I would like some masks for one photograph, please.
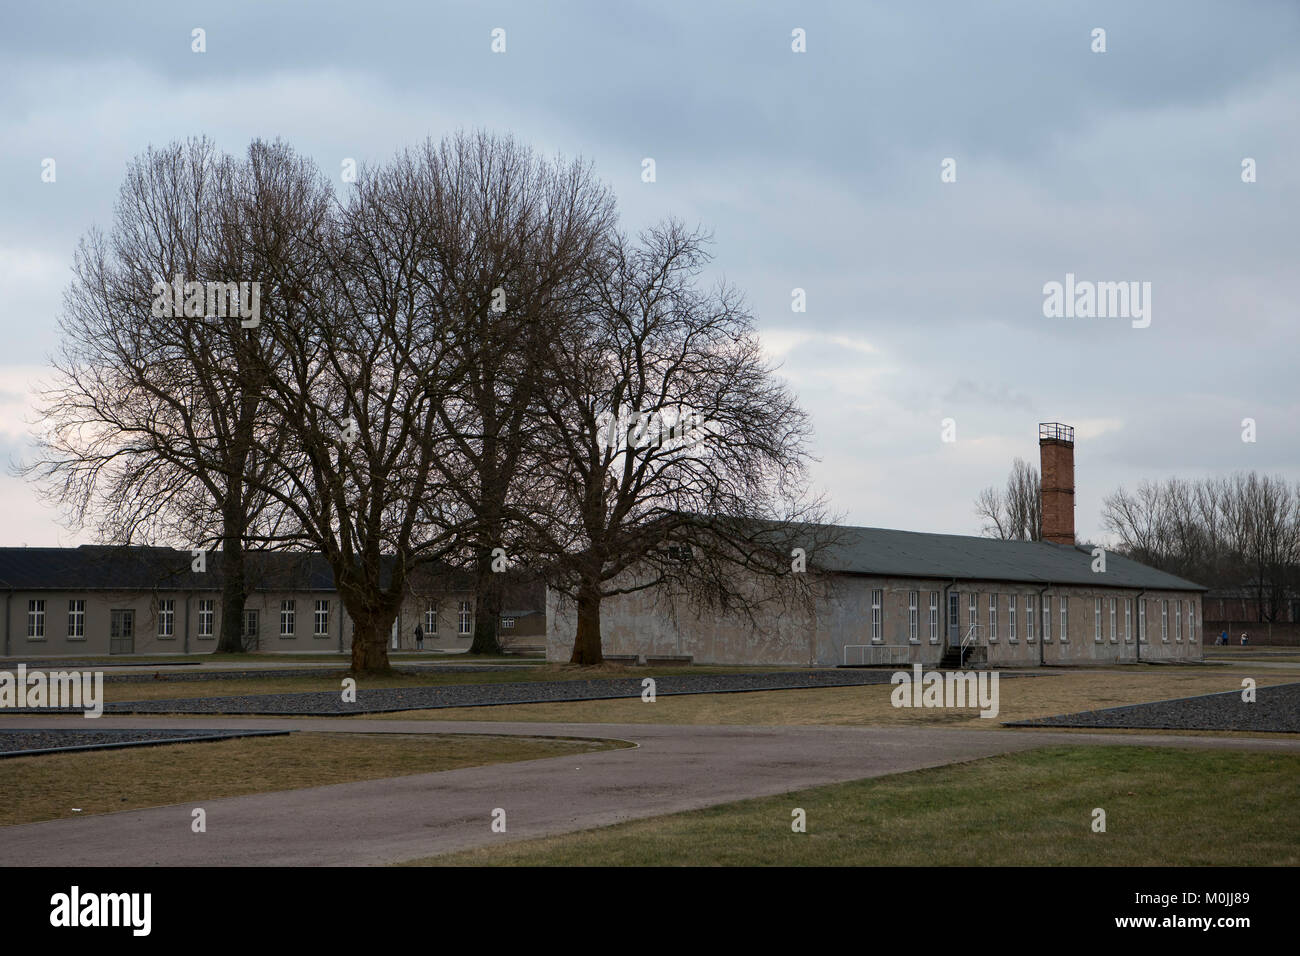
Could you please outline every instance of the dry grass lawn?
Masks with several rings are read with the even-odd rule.
[[[617,748],[619,743],[564,739],[462,735],[427,735],[296,733],[292,735],[12,758],[0,763],[5,779],[4,800],[0,802],[0,826],[228,797],[575,754]]]
[[[637,821],[591,831],[501,845],[417,861],[413,865],[613,866],[733,865],[740,866],[1295,866],[1300,863],[1300,831],[1291,823],[1300,793],[1300,756],[1142,747],[1058,747],[818,788]],[[806,833],[792,832],[792,809],[806,812]],[[1106,811],[1105,832],[1093,832],[1094,808]]]

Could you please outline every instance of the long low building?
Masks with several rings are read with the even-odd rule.
[[[1129,660],[1185,660],[1201,658],[1202,586],[1114,554],[1099,555],[1074,543],[1074,429],[1052,422],[1041,426],[1043,541],[1020,541],[856,527],[835,528],[834,544],[807,556],[807,574],[818,576],[818,595],[808,610],[761,612],[755,622],[744,616],[701,610],[682,594],[656,588],[608,598],[602,604],[602,630],[606,655],[686,659],[707,664],[816,665],[982,662],[994,667]],[[547,602],[548,659],[569,659],[577,619],[573,605],[551,590]]]
[[[166,548],[85,545],[77,548],[0,548],[0,593],[4,600],[3,653],[6,657],[199,654],[214,652],[223,620],[221,552],[208,553],[197,571],[192,553]],[[245,650],[267,652],[349,652],[353,626],[337,593],[328,563],[318,554],[287,552],[253,552],[248,555],[246,577],[250,583],[240,627]],[[414,649],[416,624],[422,628],[425,650],[468,650],[474,633],[474,589],[469,575],[449,568],[415,573],[390,636],[392,649]],[[503,645],[541,644],[544,617],[541,585],[513,582],[506,589],[499,632]]]

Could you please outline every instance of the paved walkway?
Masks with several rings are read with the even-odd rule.
[[[466,733],[617,738],[637,744],[628,749],[231,798],[3,828],[0,832],[0,865],[82,866],[195,865],[364,865],[397,862],[498,842],[566,832],[826,784],[901,772],[1057,744],[1148,745],[1300,752],[1300,740],[1146,735],[1112,735],[913,728],[693,726],[249,718],[176,719],[105,717],[95,722],[106,728],[227,728],[376,733]],[[84,725],[83,717],[0,718],[0,726],[62,727]],[[207,811],[207,833],[191,833],[191,810],[200,805]],[[490,832],[493,809],[506,810],[507,834]]]

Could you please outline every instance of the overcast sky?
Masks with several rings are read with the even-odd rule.
[[[148,146],[203,133],[237,153],[254,137],[283,137],[337,177],[344,158],[381,162],[400,147],[465,126],[511,133],[548,154],[581,155],[615,188],[628,231],[672,215],[714,230],[716,271],[745,290],[767,346],[811,413],[816,432],[814,480],[840,516],[857,525],[978,534],[972,501],[983,486],[1003,483],[1015,456],[1038,462],[1037,422],[1075,425],[1078,534],[1100,541],[1100,499],[1121,484],[1255,469],[1300,479],[1300,123],[1300,3],[1281,2],[929,3],[626,2],[296,2],[288,0],[106,4],[96,0],[6,8],[0,60],[0,461],[29,453],[30,387],[45,375],[76,240],[93,225],[107,226],[126,163]],[[1043,285],[1076,280],[1151,283],[1150,325],[1139,329],[1127,318],[1045,318]],[[84,540],[7,471],[0,479],[0,545],[70,545]],[[1257,442],[1240,440],[1245,417],[1257,421]],[[792,312],[792,289],[806,290],[807,312]],[[656,182],[641,182],[643,158],[655,159]],[[206,53],[191,52],[193,29],[206,31]],[[1257,182],[1241,181],[1244,158],[1255,159]],[[491,52],[493,29],[505,29],[506,52]],[[944,159],[956,160],[956,182],[940,181]],[[943,419],[956,421],[956,442],[942,441]],[[792,51],[794,29],[806,31],[806,53]],[[44,159],[55,159],[56,181],[42,182]],[[1093,52],[1095,28],[1105,29],[1105,53]]]

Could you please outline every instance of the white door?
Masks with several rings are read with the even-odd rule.
[[[391,634],[391,646],[394,650],[398,649],[399,643],[398,622],[395,617],[392,627]]]

